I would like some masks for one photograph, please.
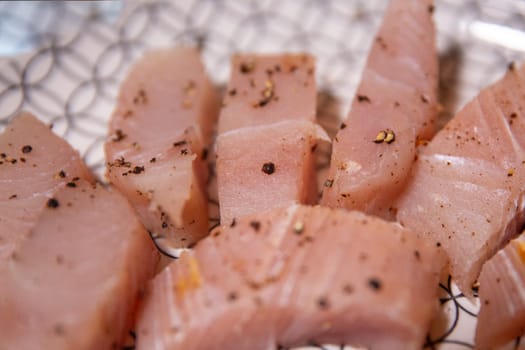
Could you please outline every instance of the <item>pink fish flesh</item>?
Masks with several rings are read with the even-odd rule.
[[[123,345],[124,338],[131,328],[137,301],[143,291],[144,284],[153,274],[158,258],[158,254],[148,234],[138,220],[128,202],[119,194],[81,180],[74,182],[75,186],[64,186],[53,195],[53,202],[49,202],[28,234],[4,264],[0,265],[0,326],[2,333],[0,340],[0,349],[76,349],[114,349]]]
[[[218,101],[214,87],[207,76],[198,51],[192,48],[180,47],[149,52],[133,66],[121,87],[117,105],[110,123],[110,139],[106,142],[105,149],[108,162],[108,178],[131,202],[148,230],[168,239],[172,245],[182,247],[190,245],[207,234],[208,222],[206,184],[208,173],[206,158],[218,112]]]
[[[435,28],[432,21],[433,2],[429,0],[392,0],[384,16],[383,22],[375,38],[359,85],[348,116],[343,122],[334,140],[330,166],[321,201],[322,205],[358,210],[390,219],[395,219],[395,208],[393,202],[404,188],[416,155],[415,142],[432,137],[437,113],[438,60],[435,44]]]
[[[156,276],[148,288],[137,326],[137,349],[235,349],[239,350],[274,349],[317,343],[353,344],[375,349],[421,349],[430,322],[437,309],[438,281],[443,262],[439,249],[429,245],[398,225],[359,213],[320,207],[294,205],[248,216],[217,230]]]
[[[450,271],[464,294],[471,295],[471,286],[477,278],[483,264],[511,239],[521,232],[524,223],[525,161],[525,102],[525,67],[518,68],[513,66],[502,79],[484,90],[461,110],[456,115],[434,138],[428,145],[421,148],[410,182],[397,204],[398,212],[397,218],[400,223],[444,249],[450,257]]]
[[[81,178],[93,182],[93,177],[81,159],[80,155],[65,141],[53,133],[49,127],[28,113],[24,112],[14,118],[7,126],[5,130],[0,136],[0,265],[15,251],[20,243],[28,234],[36,222],[46,203],[59,188],[69,183],[74,183]]]

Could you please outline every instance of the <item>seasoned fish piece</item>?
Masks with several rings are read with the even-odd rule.
[[[404,187],[416,155],[415,148],[416,141],[432,138],[437,112],[438,61],[435,44],[435,30],[431,15],[433,7],[431,0],[392,0],[384,16],[383,23],[375,38],[359,85],[348,116],[343,122],[334,140],[330,167],[321,203],[327,206],[358,210],[390,219],[395,219],[394,201]]]
[[[15,251],[20,243],[29,233],[47,202],[59,188],[67,183],[74,183],[80,178],[93,181],[92,176],[79,155],[68,143],[53,133],[49,127],[28,113],[22,112],[9,123],[0,138],[0,265]]]
[[[218,112],[218,101],[214,87],[208,78],[196,49],[182,47],[149,52],[133,66],[121,87],[117,105],[110,123],[110,137],[105,146],[108,168],[107,177],[131,202],[148,230],[169,239],[174,246],[188,246],[207,233],[208,221],[206,187],[208,172],[206,158]]]
[[[228,89],[219,118],[219,134],[216,141],[218,200],[219,198],[221,223],[228,224],[244,215],[276,207],[300,203],[313,204],[317,202],[317,188],[315,168],[315,151],[318,142],[329,142],[329,138],[322,128],[314,123],[316,108],[316,86],[314,76],[315,62],[311,56],[304,54],[252,55],[235,55],[232,59],[232,71]]]
[[[479,312],[476,333],[476,349],[492,349],[505,344],[519,336],[525,335],[525,241],[523,236],[518,239],[512,241],[487,262],[483,267],[479,278],[480,284],[479,294],[481,307]]]
[[[167,239],[170,245],[182,247],[192,244],[197,240],[207,234],[208,222],[207,213],[206,186],[207,170],[205,159],[197,153],[203,150],[200,137],[195,132],[195,128],[189,128],[176,142],[144,163],[142,150],[130,151],[127,158],[122,157],[108,163],[107,176],[112,182],[133,204],[141,220],[147,229],[160,237]]]
[[[137,301],[147,279],[152,277],[158,258],[158,254],[148,234],[138,220],[128,202],[119,194],[80,180],[73,186],[63,186],[47,204],[35,225],[5,263],[0,266],[0,326],[2,333],[0,340],[0,349],[69,349],[73,350],[110,349],[120,348],[132,324]]]
[[[248,350],[300,346],[311,342],[361,345],[374,349],[421,349],[429,324],[437,308],[438,281],[443,262],[439,249],[429,245],[398,225],[359,213],[321,207],[293,205],[245,217],[217,230],[160,273],[148,287],[137,327],[138,349],[227,349]]]
[[[314,204],[317,200],[317,190],[315,174],[315,160],[314,153],[318,142],[329,142],[329,138],[321,127],[309,121],[299,121],[290,120],[263,126],[249,127],[234,130],[221,134],[216,140],[217,154],[217,167],[221,222],[227,224],[245,215],[258,212],[275,207],[301,203]]]
[[[254,55],[233,55],[231,63],[232,71],[223,106],[220,114],[218,132],[220,134],[232,130],[248,126],[265,125],[286,120],[305,120],[314,121],[316,114],[316,104],[315,61],[312,56],[304,54]]]
[[[449,255],[451,273],[461,290],[471,296],[471,286],[477,278],[483,264],[511,239],[520,232],[524,224],[525,158],[525,99],[525,68],[512,67],[500,81],[485,89],[461,110],[434,138],[428,145],[421,148],[410,182],[397,205],[399,222],[410,229],[443,248]]]

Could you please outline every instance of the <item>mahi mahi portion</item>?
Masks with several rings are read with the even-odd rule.
[[[258,55],[238,55],[233,56],[231,62],[231,75],[222,110],[220,114],[218,130],[219,134],[229,131],[249,126],[266,125],[285,120],[305,120],[314,121],[316,116],[316,103],[315,60],[312,56],[305,54]]]
[[[28,113],[23,112],[12,120],[0,136],[0,265],[13,253],[29,233],[46,204],[60,187],[84,179],[93,182],[93,177],[81,159],[80,155],[65,141],[53,133],[49,127]]]
[[[80,180],[69,186],[64,186],[54,194],[53,202],[46,206],[30,232],[4,264],[0,266],[0,326],[2,330],[0,349],[86,349],[114,349],[123,346],[124,338],[132,325],[136,304],[146,280],[152,277],[158,258],[158,254],[148,234],[138,220],[128,202],[119,194]]]
[[[182,47],[149,52],[133,66],[121,87],[117,105],[110,123],[110,137],[105,146],[108,168],[107,175],[110,181],[130,200],[147,229],[169,240],[173,246],[185,247],[192,244],[207,233],[208,222],[206,184],[208,173],[206,158],[218,112],[218,101],[214,87],[208,78],[196,49]]]
[[[518,68],[511,64],[509,71],[500,81],[481,91],[479,95],[462,109],[436,136],[431,142],[421,148],[410,182],[397,205],[399,222],[410,229],[445,249],[449,256],[451,273],[463,292],[470,295],[472,285],[479,275],[482,265],[511,239],[521,232],[524,223],[525,165],[525,94],[525,67]]]
[[[295,205],[245,217],[230,225],[218,229],[158,275],[149,286],[138,322],[138,349],[219,349],[234,348],[238,350],[267,349],[298,346],[313,342],[360,345],[375,349],[421,349],[430,322],[437,308],[437,289],[443,258],[439,250],[398,225],[359,213],[321,207]]]
[[[480,287],[479,291],[481,308],[478,317],[476,332],[476,349],[492,349],[505,344],[520,336],[525,335],[525,236],[510,242],[505,248],[500,251],[483,266],[480,277]]]
[[[432,0],[392,0],[384,16],[383,23],[374,41],[348,117],[344,121],[334,140],[330,168],[323,193],[322,205],[358,210],[390,219],[395,219],[394,200],[404,188],[416,155],[416,141],[432,138],[438,107],[437,96],[438,62],[435,44],[435,30],[432,20]]]
[[[216,144],[217,166],[217,178],[221,223],[228,224],[242,216],[277,207],[300,203],[313,204],[317,202],[317,188],[315,166],[315,151],[319,142],[330,142],[329,138],[324,130],[314,122],[316,114],[316,86],[314,76],[315,63],[312,57],[306,54],[250,55],[233,56],[231,77],[219,120],[219,133]]]
[[[315,204],[318,197],[315,174],[315,150],[318,142],[329,142],[329,138],[321,127],[309,121],[292,121],[280,122],[264,126],[248,127],[227,132],[217,138],[217,160],[218,186],[220,202],[221,222],[226,225],[245,215],[256,213],[271,208],[300,203]]]

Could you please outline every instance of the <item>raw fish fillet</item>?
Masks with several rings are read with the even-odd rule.
[[[31,350],[35,349],[72,350],[116,349],[122,347],[125,336],[131,328],[137,301],[142,294],[145,283],[153,274],[158,258],[158,254],[148,234],[138,220],[128,202],[118,193],[78,180],[74,186],[64,186],[53,195],[53,201],[48,203],[30,232],[0,268],[0,349]]]
[[[46,203],[59,188],[69,183],[73,183],[80,179],[93,180],[92,176],[79,155],[68,143],[53,133],[49,127],[28,113],[22,112],[11,121],[0,136],[0,266],[15,251],[22,240],[26,237],[44,208]]]
[[[520,336],[525,335],[525,241],[523,236],[518,239],[512,241],[487,262],[483,267],[479,278],[480,284],[479,294],[481,307],[478,316],[476,332],[476,349],[492,349],[498,346],[503,345]]]
[[[107,177],[131,202],[148,230],[171,241],[172,246],[187,247],[207,233],[208,220],[206,186],[208,174],[206,159],[218,111],[218,101],[214,87],[207,76],[198,51],[192,48],[181,47],[148,52],[134,65],[121,86],[118,101],[110,123],[110,136],[105,146],[108,163]]]
[[[450,257],[450,271],[464,294],[472,295],[471,287],[479,275],[482,265],[511,239],[521,232],[524,223],[525,155],[525,67],[518,68],[512,65],[506,75],[499,81],[485,89],[461,110],[456,115],[426,146],[422,146],[409,183],[396,206],[398,210],[397,220],[403,225],[444,249]]]
[[[221,224],[229,224],[234,220],[248,214],[255,213],[275,207],[300,203],[315,204],[318,197],[315,173],[315,150],[318,142],[329,142],[329,138],[324,130],[320,126],[308,121],[290,120],[262,126],[248,127],[234,130],[221,134],[216,140],[217,156],[218,189],[220,205]]]
[[[137,349],[177,349],[210,350],[229,349],[244,350],[285,348],[314,343],[353,344],[375,349],[421,349],[429,325],[437,308],[438,281],[443,262],[439,249],[429,245],[398,225],[359,213],[327,208],[293,205],[245,217],[227,226],[219,228],[159,274],[148,287],[137,327]]]
[[[359,85],[348,116],[343,122],[334,140],[330,169],[326,180],[321,203],[328,206],[359,210],[389,219],[395,219],[394,201],[405,186],[416,155],[416,142],[431,138],[434,132],[434,125],[437,115],[438,59],[435,44],[435,28],[432,21],[433,4],[432,0],[392,0],[384,16],[383,22],[375,38]]]
[[[218,133],[221,134],[228,131],[248,126],[265,125],[284,120],[307,120],[314,121],[316,114],[316,103],[315,60],[312,56],[305,54],[253,55],[246,54],[242,55],[238,54],[232,57],[231,64],[232,70],[219,120]]]
[[[315,165],[315,151],[319,142],[330,142],[329,138],[324,130],[314,122],[316,114],[315,60],[306,54],[255,55],[234,55],[231,62],[232,72],[219,120],[219,133],[216,141],[218,198],[220,206],[220,218],[222,224],[228,224],[245,215],[276,207],[285,206],[298,203],[315,204],[318,199]]]

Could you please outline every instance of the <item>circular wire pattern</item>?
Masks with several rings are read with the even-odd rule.
[[[383,0],[294,0],[234,1],[222,0],[164,1],[153,0],[124,3],[116,2],[5,2],[0,5],[0,54],[12,56],[0,58],[0,130],[22,109],[32,112],[41,119],[54,125],[53,130],[62,136],[81,152],[86,163],[103,179],[104,161],[102,147],[106,136],[107,122],[115,101],[119,85],[131,63],[149,48],[187,44],[201,47],[204,61],[213,80],[223,88],[228,78],[230,55],[235,52],[307,51],[317,57],[318,113],[320,122],[332,135],[347,111],[369,48],[387,2]],[[441,0],[436,2],[435,19],[438,31],[438,46],[440,54],[440,93],[443,106],[443,121],[447,119],[482,88],[500,77],[510,61],[523,59],[525,48],[516,42],[494,39],[494,31],[501,30],[501,35],[513,33],[525,43],[525,2],[508,0]],[[449,279],[441,284],[441,311],[426,340],[425,349],[473,349],[473,337],[478,306],[477,295],[473,303],[462,295]],[[210,227],[219,225],[218,208],[212,175],[210,206],[211,210]],[[311,344],[310,349],[346,349],[345,345],[329,346]],[[524,348],[518,339],[505,349]],[[161,242],[155,238],[157,246],[168,255],[177,254],[163,249]],[[318,166],[322,168],[328,165],[325,158]],[[214,164],[210,164],[210,172],[214,175]]]

